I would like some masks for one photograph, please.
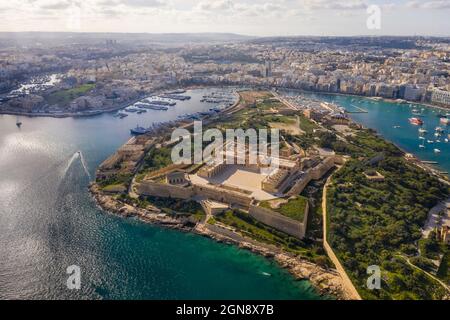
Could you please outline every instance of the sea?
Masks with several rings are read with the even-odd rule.
[[[154,123],[174,120],[180,115],[210,110],[215,104],[200,102],[202,96],[216,89],[198,89],[185,92],[193,98],[181,102],[165,111],[150,110],[143,114],[130,113],[123,119],[107,114],[86,118],[35,118],[0,115],[0,299],[248,299],[294,299],[301,300],[322,299],[308,281],[297,281],[286,271],[270,260],[234,246],[222,244],[200,236],[146,224],[135,219],[126,219],[106,213],[96,206],[89,193],[88,185],[93,180],[97,166],[130,138],[130,129],[137,125],[146,127]],[[80,267],[80,289],[67,286],[72,270],[71,266]],[[20,128],[16,126],[16,121],[23,122]]]

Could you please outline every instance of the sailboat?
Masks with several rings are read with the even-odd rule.
[[[16,121],[16,125],[19,129],[21,127],[22,123],[17,116]]]

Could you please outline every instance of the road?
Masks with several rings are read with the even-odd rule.
[[[330,245],[328,244],[327,237],[327,191],[328,185],[331,184],[331,180],[333,175],[330,175],[327,180],[325,184],[323,189],[322,202],[323,226],[323,240],[324,248],[329,258],[333,262],[343,281],[343,283],[347,293],[351,299],[358,300],[362,300],[362,299],[340,262],[334,252]]]

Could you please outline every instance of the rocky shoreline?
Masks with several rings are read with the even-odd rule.
[[[255,244],[255,241],[237,241],[231,238],[205,228],[203,224],[199,224],[194,227],[189,227],[182,221],[169,217],[165,214],[161,213],[161,210],[155,207],[144,209],[120,202],[113,198],[113,196],[103,193],[99,188],[97,184],[92,183],[89,189],[96,203],[103,211],[126,218],[131,217],[136,217],[145,223],[149,223],[185,232],[192,232],[209,238],[218,242],[237,246],[276,261],[283,268],[287,270],[293,275],[296,280],[309,280],[319,293],[323,296],[331,297],[341,300],[345,300],[349,299],[342,284],[342,280],[337,272],[333,269],[324,269],[310,262],[291,255],[280,250],[272,250],[270,247],[263,244]]]

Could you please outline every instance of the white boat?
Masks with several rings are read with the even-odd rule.
[[[441,152],[440,149],[436,149],[438,148],[434,149],[435,154],[436,153],[440,153]]]
[[[419,130],[419,133],[427,133],[428,131],[427,130],[423,128],[419,128],[418,132]]]

